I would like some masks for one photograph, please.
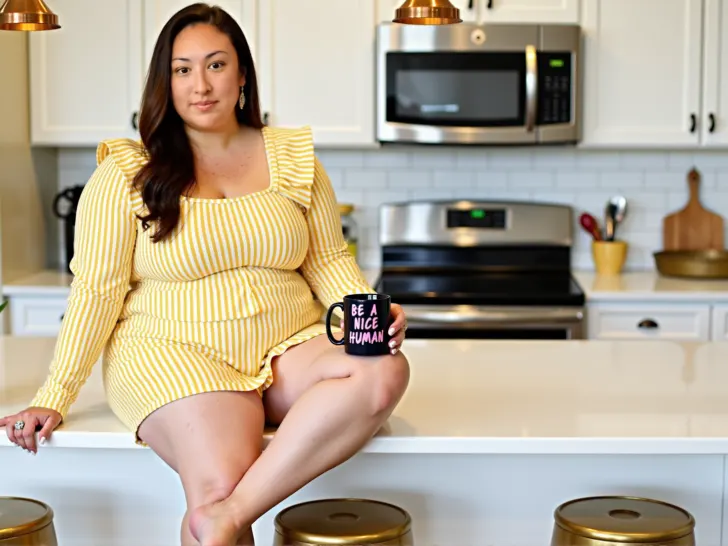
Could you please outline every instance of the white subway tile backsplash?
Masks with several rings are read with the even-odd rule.
[[[553,187],[555,179],[554,173],[548,170],[541,171],[513,171],[508,173],[508,187],[518,190],[533,188],[543,189]]]
[[[383,189],[387,187],[388,178],[386,170],[380,169],[374,169],[366,170],[358,169],[350,169],[346,172],[344,185],[348,189],[361,189],[366,190]]]
[[[455,158],[456,168],[460,170],[470,170],[476,171],[486,170],[488,163],[488,157],[486,153],[480,152],[481,153],[469,150],[455,150]]]
[[[611,170],[611,168],[597,167],[598,186],[613,191],[633,191],[645,187],[645,175],[644,171],[627,171]]]
[[[423,190],[433,187],[433,175],[432,171],[422,170],[409,170],[391,169],[388,174],[388,184],[391,189],[400,189]]]
[[[674,190],[680,190],[684,188],[687,183],[687,172],[673,171],[655,171],[645,173],[645,187],[648,188]]]
[[[502,189],[508,187],[508,173],[489,169],[487,170],[480,170],[474,174],[476,174],[476,186],[478,190],[487,191],[494,189]]]
[[[356,204],[355,218],[360,227],[360,263],[365,267],[379,265],[378,230],[378,208],[381,203],[417,199],[463,198],[538,201],[567,204],[575,209],[573,264],[577,268],[591,269],[590,238],[578,225],[578,215],[588,211],[602,221],[606,202],[612,195],[623,194],[629,201],[628,216],[618,232],[619,237],[630,243],[627,269],[653,269],[652,253],[662,247],[662,220],[664,216],[685,206],[688,198],[687,173],[694,166],[702,172],[701,197],[705,205],[728,219],[728,155],[719,151],[667,151],[612,150],[584,151],[572,148],[550,147],[522,148],[406,147],[402,146],[373,150],[321,150],[318,154],[331,179],[339,201]],[[59,183],[61,187],[86,183],[95,165],[95,149],[60,149],[59,154]]]
[[[464,190],[473,188],[475,184],[475,173],[471,171],[436,170],[435,170],[433,173],[434,187],[440,189],[448,189],[453,190],[460,189]]]
[[[633,169],[640,168],[654,170],[663,170],[667,169],[669,155],[665,153],[655,152],[651,152],[636,150],[631,150],[627,151],[622,151],[619,153],[621,169]]]
[[[582,171],[558,171],[556,178],[556,184],[559,189],[572,189],[576,191],[582,190],[585,188],[594,188],[598,187],[598,176],[596,172]]]

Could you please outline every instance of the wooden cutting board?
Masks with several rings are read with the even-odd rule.
[[[724,221],[723,217],[703,207],[699,198],[700,174],[695,168],[688,173],[689,201],[684,208],[668,215],[663,220],[663,244],[664,250],[693,250],[724,249]]]

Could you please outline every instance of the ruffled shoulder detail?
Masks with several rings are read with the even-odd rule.
[[[129,183],[132,183],[137,173],[148,162],[148,156],[146,150],[141,142],[126,138],[110,139],[102,141],[97,148],[96,155],[97,165],[100,165],[110,155]]]
[[[277,186],[278,191],[298,203],[307,211],[310,207],[314,173],[315,157],[312,131],[309,126],[298,128],[274,128],[266,127],[263,132],[272,153],[269,154],[269,160],[273,163],[270,171],[278,178],[272,182]]]

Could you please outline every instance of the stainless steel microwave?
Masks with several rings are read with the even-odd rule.
[[[573,144],[581,139],[580,113],[582,89],[580,69],[581,33],[578,25],[550,24],[489,24],[463,23],[455,25],[427,26],[381,23],[377,31],[377,114],[376,133],[379,142],[446,144]]]

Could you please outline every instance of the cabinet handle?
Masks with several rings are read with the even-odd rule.
[[[469,0],[468,9],[472,10],[474,7],[474,0]]]
[[[60,320],[62,321],[65,315],[65,313],[61,315]]]
[[[264,125],[268,125],[269,121],[269,114],[268,112],[264,112],[263,117],[263,123]]]
[[[715,131],[716,123],[716,119],[714,113],[710,113],[708,117],[709,117],[709,132],[712,133]]]
[[[638,328],[643,329],[655,329],[659,327],[658,323],[655,321],[651,319],[645,319],[638,323]]]
[[[132,116],[131,123],[134,130],[138,130],[138,112],[134,112]]]
[[[691,121],[690,132],[693,133],[696,131],[697,123],[697,117],[695,113],[691,114]]]
[[[488,0],[487,5],[487,9],[493,9],[493,6],[494,0]]]

